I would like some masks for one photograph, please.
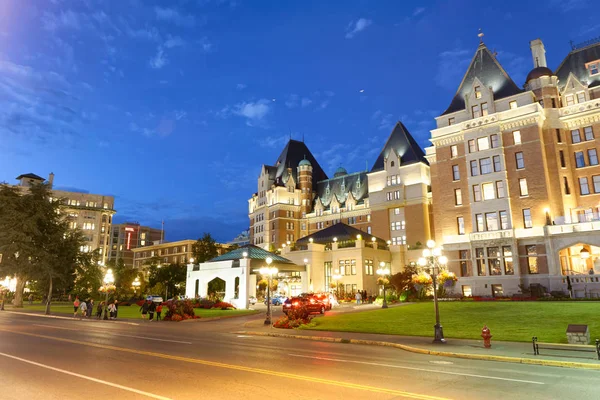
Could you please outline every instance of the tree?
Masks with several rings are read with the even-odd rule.
[[[168,297],[170,292],[173,295],[179,294],[179,288],[185,285],[187,273],[187,266],[176,263],[174,264],[162,265],[161,267],[155,266],[150,266],[149,271],[149,283],[152,288],[160,284],[165,291],[165,297]]]
[[[198,239],[196,243],[193,244],[192,251],[195,263],[202,263],[207,261],[218,256],[219,246],[215,240],[209,233],[204,233],[203,237]]]
[[[417,267],[409,265],[404,267],[403,271],[393,275],[389,279],[390,283],[395,289],[399,294],[407,290],[409,290],[412,286],[412,276],[418,273]]]
[[[138,274],[138,269],[132,266],[127,266],[122,258],[119,258],[113,266],[114,274],[115,278],[116,294],[123,296],[128,296],[133,293],[132,284]]]

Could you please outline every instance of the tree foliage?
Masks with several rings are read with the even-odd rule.
[[[403,292],[412,288],[412,276],[418,273],[417,267],[415,266],[407,265],[402,272],[390,276],[389,280],[390,284],[394,287],[397,292],[399,293]]]
[[[204,233],[202,238],[199,238],[196,243],[193,244],[192,251],[194,263],[202,263],[207,261],[218,256],[219,245],[212,236],[208,233]]]
[[[150,287],[163,286],[159,289],[165,290],[165,296],[171,296],[180,294],[180,288],[184,287],[187,274],[187,266],[176,263],[174,264],[170,264],[158,266],[159,265],[153,265],[149,267],[149,283]]]

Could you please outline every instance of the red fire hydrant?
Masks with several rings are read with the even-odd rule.
[[[491,340],[492,336],[489,329],[486,325],[484,325],[481,336],[484,340],[484,347],[487,348],[491,348]]]

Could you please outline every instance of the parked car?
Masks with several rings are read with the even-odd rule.
[[[163,299],[162,296],[156,295],[150,295],[152,296],[148,296],[148,300],[151,300],[155,303],[163,303]]]
[[[271,304],[274,305],[283,305],[287,298],[284,296],[274,295],[276,296],[271,297]],[[264,303],[266,306],[267,302],[267,299],[265,299]]]
[[[257,302],[257,298],[253,296],[250,296],[248,299],[250,305],[255,305]]]
[[[283,312],[287,315],[288,311],[304,307],[310,313],[317,313],[324,314],[326,310],[326,305],[315,297],[313,296],[299,296],[297,297],[293,297],[286,300],[283,305]]]
[[[313,295],[314,297],[315,298],[324,304],[327,311],[331,310],[332,308],[332,304],[330,300],[330,295],[326,293],[319,293]]]

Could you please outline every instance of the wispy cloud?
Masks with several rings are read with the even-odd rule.
[[[439,59],[438,68],[436,76],[436,83],[443,88],[450,90],[455,90],[457,89],[462,77],[467,70],[471,57],[471,51],[464,49],[456,48],[456,49],[445,51],[439,54]]]
[[[233,109],[233,114],[247,118],[247,125],[251,126],[260,125],[264,119],[271,110],[271,105],[272,101],[265,99],[261,99],[255,102],[245,102],[237,104]]]
[[[236,86],[236,89],[239,90],[244,90],[247,86],[247,85],[242,83],[238,83]]]
[[[526,58],[510,52],[498,51],[497,59],[501,64],[510,76],[518,85],[524,82],[526,75],[533,67],[529,58]]]
[[[286,107],[290,108],[294,108],[299,106],[300,102],[299,96],[296,94],[290,94],[285,102]]]
[[[579,10],[588,7],[591,1],[585,0],[551,0],[550,5],[556,8],[558,8],[564,12]]]
[[[178,121],[183,119],[187,116],[187,112],[183,110],[177,110],[173,113],[175,114],[175,119]]]
[[[313,102],[310,98],[304,97],[301,100],[301,106],[304,107],[308,107]]]
[[[71,10],[64,11],[59,12],[61,13],[44,12],[41,19],[43,28],[48,31],[55,31],[59,29],[77,29],[77,30],[81,28],[80,16],[81,15]]]
[[[378,130],[390,130],[393,128],[394,124],[393,114],[384,114],[381,110],[377,110],[371,117],[372,121],[374,121],[377,126]]]
[[[156,55],[149,60],[149,64],[151,68],[156,69],[160,69],[164,67],[168,62],[168,59],[167,59],[163,49],[160,45],[157,49],[157,51]]]
[[[213,45],[209,40],[207,37],[202,37],[201,39],[197,41],[201,48],[205,53],[207,53],[211,51],[213,47]]]
[[[286,144],[289,139],[289,135],[284,135],[280,136],[270,136],[262,138],[261,137],[258,141],[259,146],[265,148],[278,148],[282,147]]]
[[[413,12],[412,17],[416,17],[421,14],[426,10],[424,7],[417,7]]]
[[[163,21],[174,23],[176,25],[184,27],[192,27],[196,25],[196,20],[194,16],[190,14],[183,14],[178,10],[174,8],[170,8],[154,7],[155,14],[157,19]]]
[[[350,39],[354,37],[355,35],[364,30],[372,24],[372,20],[367,19],[363,18],[359,18],[356,22],[352,21],[348,24],[346,31],[346,36],[345,34],[346,39]]]
[[[168,48],[172,48],[182,46],[186,43],[184,41],[181,37],[177,36],[173,36],[175,37],[169,35],[167,39],[164,43],[164,47]]]

